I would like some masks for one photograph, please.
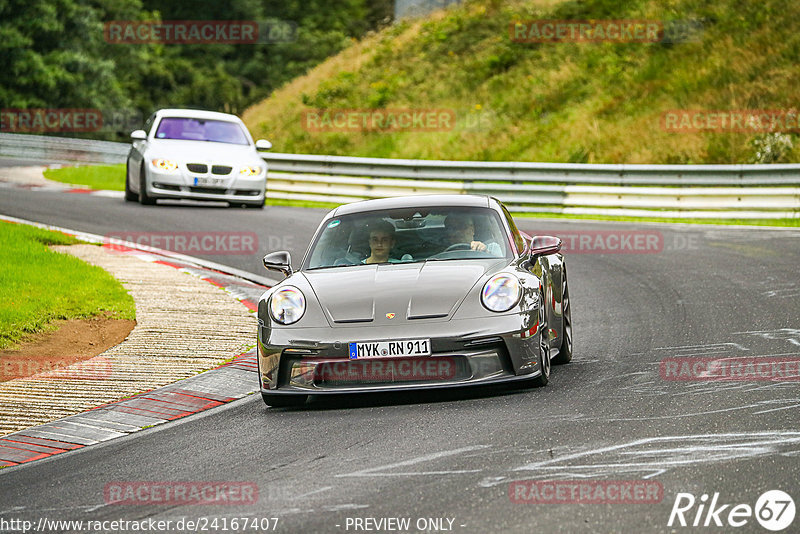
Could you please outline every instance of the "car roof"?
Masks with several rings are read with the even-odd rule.
[[[157,111],[158,118],[166,116],[181,118],[213,119],[218,120],[241,123],[241,119],[235,115],[212,111],[189,109],[162,109]]]
[[[386,209],[451,206],[456,207],[490,207],[490,197],[483,195],[431,194],[433,195],[416,195],[360,201],[343,205],[333,210],[329,215],[335,216]]]

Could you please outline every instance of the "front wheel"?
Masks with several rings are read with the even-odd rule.
[[[138,201],[138,194],[132,191],[130,187],[130,174],[129,163],[126,163],[125,193],[125,201],[130,202],[134,202]]]
[[[303,405],[307,401],[308,395],[282,395],[278,394],[262,393],[262,398],[267,406],[276,407],[294,407]]]
[[[156,200],[147,194],[146,183],[146,171],[144,161],[141,167],[139,180],[140,178],[139,195],[139,200],[142,205],[152,205],[156,204]]]
[[[564,364],[568,363],[572,360],[573,350],[573,336],[569,290],[565,267],[562,274],[562,340],[558,355],[552,360],[554,364]]]
[[[545,306],[544,298],[540,295],[539,321],[540,329],[540,333],[539,337],[540,341],[540,375],[532,380],[532,385],[536,387],[542,387],[548,385],[551,367],[551,355],[549,337],[549,328]]]

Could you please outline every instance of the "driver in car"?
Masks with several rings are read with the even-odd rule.
[[[444,222],[446,237],[451,244],[448,249],[455,250],[458,245],[463,245],[463,249],[469,249],[481,252],[485,252],[494,256],[502,256],[502,251],[500,247],[497,243],[491,242],[487,244],[481,241],[475,240],[475,225],[472,217],[465,214],[451,214],[446,217]]]

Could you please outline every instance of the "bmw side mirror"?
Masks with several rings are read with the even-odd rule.
[[[258,150],[269,150],[272,148],[272,144],[268,140],[260,139],[256,141],[255,145]]]
[[[147,139],[147,135],[145,131],[143,130],[136,130],[131,133],[131,139],[143,141]]]
[[[263,261],[264,267],[268,270],[277,271],[282,273],[287,277],[292,275],[293,271],[291,265],[291,259],[289,251],[276,251],[268,254],[264,256]]]
[[[536,257],[550,254],[554,254],[560,251],[562,247],[562,241],[560,238],[552,236],[534,236],[531,245],[531,260]]]

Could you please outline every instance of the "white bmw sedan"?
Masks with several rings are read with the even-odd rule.
[[[142,129],[131,132],[132,146],[127,158],[125,201],[138,201],[142,204],[155,204],[156,199],[181,198],[219,201],[256,208],[264,208],[267,166],[257,150],[270,150],[271,142],[264,140],[254,142],[244,123],[234,115],[198,110],[162,109],[150,116]]]

